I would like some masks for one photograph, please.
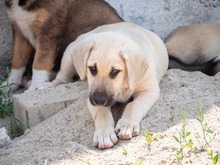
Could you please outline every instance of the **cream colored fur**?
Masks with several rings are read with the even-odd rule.
[[[205,23],[201,24],[194,24],[180,27],[174,30],[168,37],[165,42],[169,55],[170,55],[179,59],[183,62],[187,64],[191,64],[200,65],[206,62],[219,56],[220,58],[220,48],[219,44],[220,40],[220,23]],[[220,70],[220,63],[218,63],[214,69],[215,73],[219,72]],[[169,68],[173,68],[172,64]],[[218,58],[217,57],[216,61],[220,59]]]
[[[102,26],[90,32],[80,36],[76,41],[71,43],[66,50],[63,57],[60,70],[56,78],[52,83],[52,87],[60,84],[70,82],[73,74],[78,73],[81,79],[88,79],[89,91],[90,96],[99,90],[105,89],[106,95],[112,96],[114,101],[125,102],[131,97],[133,97],[133,101],[128,103],[121,118],[114,128],[114,121],[111,112],[111,107],[103,105],[92,105],[91,101],[88,98],[88,108],[91,114],[95,124],[95,132],[93,140],[96,146],[101,149],[109,148],[115,145],[118,141],[118,137],[121,139],[129,139],[135,136],[139,135],[140,127],[140,122],[147,113],[148,111],[158,99],[160,91],[159,87],[159,83],[168,68],[168,55],[164,43],[156,34],[137,25],[125,22],[115,24]],[[120,71],[114,79],[109,76],[113,68]],[[97,67],[97,75],[92,75],[88,67],[95,66]]]

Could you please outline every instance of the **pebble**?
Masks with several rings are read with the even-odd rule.
[[[7,133],[7,129],[6,131],[5,127],[1,127],[3,128],[0,128],[0,148],[2,148],[8,145],[9,143],[10,145],[11,140]]]

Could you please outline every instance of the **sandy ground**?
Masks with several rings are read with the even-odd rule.
[[[116,146],[107,150],[98,150],[93,145],[92,139],[94,131],[94,126],[90,115],[86,106],[87,90],[87,86],[85,82],[76,82],[82,83],[84,92],[81,97],[68,107],[45,121],[26,131],[24,135],[12,141],[10,145],[0,150],[0,165],[23,164],[40,164],[67,165],[71,164],[84,165],[88,164],[95,165],[116,165],[123,164],[133,165],[137,164],[148,165],[178,164],[174,156],[181,146],[174,140],[173,136],[179,137],[182,127],[182,120],[181,113],[184,111],[186,115],[186,131],[192,133],[187,137],[192,139],[194,147],[200,148],[204,143],[204,139],[195,135],[202,135],[202,130],[200,124],[196,119],[199,111],[199,104],[202,103],[205,116],[205,121],[210,129],[215,133],[206,135],[207,140],[215,134],[217,135],[204,152],[194,152],[187,147],[184,150],[184,159],[179,162],[179,164],[187,164],[209,165],[213,164],[211,157],[207,154],[211,149],[215,154],[220,151],[220,73],[213,77],[209,77],[199,72],[195,72],[191,73],[178,70],[169,70],[161,82],[161,96],[157,103],[150,109],[147,115],[141,122],[141,135],[130,140],[124,141],[120,140]],[[143,134],[147,128],[155,138],[149,147],[145,137]],[[117,119],[123,109],[123,105],[118,105],[114,107],[113,113]],[[173,122],[170,121],[173,117]]]

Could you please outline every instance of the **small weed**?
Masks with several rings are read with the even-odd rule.
[[[135,162],[135,164],[133,165],[142,165],[143,163],[143,161],[139,161],[141,162]]]
[[[152,134],[152,132],[151,134],[147,128],[145,132],[144,131],[144,136],[148,144],[148,148],[150,148],[152,144],[152,143],[155,139]]]
[[[205,151],[207,147],[209,147],[211,142],[213,141],[216,135],[216,133],[214,133],[214,131],[209,128],[207,123],[204,120],[204,113],[202,109],[203,109],[202,106],[202,104],[199,105],[199,110],[198,117],[196,118],[199,122],[201,126],[202,130],[202,137],[205,142],[205,144],[200,147],[201,152],[202,151]],[[198,136],[195,137],[198,138]]]
[[[91,165],[89,158],[88,160],[84,160],[80,158],[78,158],[78,159],[88,165]]]
[[[10,136],[13,140],[15,137],[18,137],[22,135],[23,133],[24,135],[24,131],[22,125],[20,121],[12,117],[10,119],[10,127],[9,128]]]
[[[21,135],[25,132],[24,131],[22,127],[22,125],[20,121],[12,117],[11,116],[13,112],[13,106],[11,96],[11,89],[10,87],[14,84],[6,82],[8,83],[4,84],[6,83],[2,83],[9,78],[10,74],[10,71],[7,67],[6,72],[6,78],[0,76],[0,117],[3,118],[7,116],[10,116],[10,123],[9,128],[10,136],[12,139]]]
[[[127,156],[128,152],[128,151],[123,145],[122,150],[122,154],[126,156]]]
[[[8,77],[4,78],[0,76],[0,117],[3,118],[6,116],[10,116],[13,112],[13,107],[11,97],[11,91],[10,86],[14,84],[11,83],[8,83],[3,85],[3,83],[10,75],[10,71],[8,68],[6,71],[6,76]]]
[[[216,135],[213,130],[210,129],[204,119],[204,113],[202,109],[202,104],[200,104],[199,109],[198,117],[196,118],[199,122],[202,129],[202,135],[201,135],[197,132],[196,134],[195,132],[195,137],[198,141],[199,144],[202,144],[202,146],[194,146],[194,144],[191,138],[190,139],[191,133],[192,132],[187,131],[186,128],[186,117],[184,112],[182,112],[182,121],[183,123],[180,131],[178,131],[178,136],[173,136],[173,137],[180,147],[179,147],[174,155],[179,164],[183,159],[183,158],[187,156],[187,152],[185,152],[186,147],[187,148],[189,152],[193,152],[196,153],[200,152],[207,151],[210,144],[214,139]],[[214,155],[212,151],[209,151],[209,155],[210,155],[214,165],[216,165],[218,161],[219,154]],[[202,139],[203,142],[200,142],[199,139]]]
[[[174,120],[174,115],[172,115],[169,119],[170,123],[173,124]]]
[[[214,155],[213,151],[211,150],[210,149],[209,154],[210,156],[214,165],[216,165],[218,161],[219,155],[218,153]]]
[[[173,137],[178,144],[179,142],[179,147],[174,155],[178,161],[180,161],[186,156],[184,152],[184,150],[187,146],[188,147],[192,148],[193,147],[193,143],[192,139],[189,138],[189,137],[191,133],[191,132],[186,131],[186,117],[184,112],[182,112],[182,119],[183,123],[181,129],[178,133],[178,136],[173,136]]]

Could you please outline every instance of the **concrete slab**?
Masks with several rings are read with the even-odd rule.
[[[14,117],[19,120],[22,124],[24,129],[30,128],[43,121],[52,116],[58,112],[74,102],[79,99],[79,97],[82,93],[87,92],[87,83],[82,81],[81,82],[77,82],[68,84],[61,85],[54,88],[50,88],[43,90],[27,93],[17,94],[13,95],[13,97]],[[86,107],[86,102],[85,105]]]

